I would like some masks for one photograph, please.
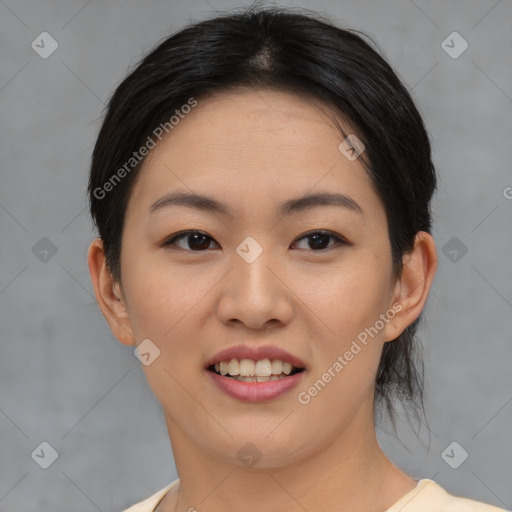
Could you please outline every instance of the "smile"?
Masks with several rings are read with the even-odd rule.
[[[251,359],[240,359],[234,358],[222,361],[213,365],[209,366],[208,370],[214,372],[218,375],[225,376],[241,382],[263,382],[276,381],[296,374],[304,371],[304,368],[299,368],[294,366],[288,361],[283,361],[279,359],[270,360],[268,358],[255,361]]]
[[[272,360],[268,359],[253,360],[244,358],[240,360],[233,358],[210,365],[206,368],[208,376],[212,379],[214,385],[224,394],[239,401],[253,403],[265,402],[278,398],[297,386],[306,372],[304,368],[296,367],[289,362],[276,359]]]

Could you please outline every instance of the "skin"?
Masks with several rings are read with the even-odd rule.
[[[149,384],[162,405],[180,480],[180,488],[167,494],[158,507],[158,512],[197,510],[214,512],[223,510],[267,511],[384,511],[418,483],[394,466],[377,443],[373,417],[374,381],[383,345],[395,339],[419,315],[425,303],[437,265],[435,245],[430,234],[418,232],[413,250],[403,257],[404,269],[399,279],[394,275],[384,207],[359,159],[350,162],[337,148],[344,138],[325,107],[284,92],[239,90],[203,99],[148,156],[137,180],[127,207],[121,254],[121,282],[115,282],[107,269],[101,239],[92,241],[87,258],[97,301],[116,338],[125,345],[136,345],[148,337],[160,349],[160,356],[143,369]],[[251,345],[273,344],[299,357],[307,364],[300,386],[276,399],[258,404],[242,402],[222,394],[211,382],[203,366],[220,350],[243,343]],[[402,309],[306,406],[298,402],[297,394],[308,389],[349,348],[353,340],[397,302]],[[235,214],[231,217],[177,205],[148,214],[149,206],[166,193],[178,190],[199,192],[227,204]],[[361,206],[362,214],[345,207],[321,206],[283,217],[275,212],[282,201],[319,191],[346,193]],[[163,247],[165,240],[180,230],[204,231],[211,239],[203,240],[204,251],[192,251],[198,245],[185,237],[173,247]],[[247,236],[252,236],[264,250],[255,262],[247,263],[235,250]],[[263,457],[250,469],[236,455],[248,441],[255,445]],[[322,229],[347,239],[351,245],[338,245],[335,238],[327,238],[321,251],[306,234]]]

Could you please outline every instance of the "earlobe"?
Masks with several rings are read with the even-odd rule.
[[[88,264],[91,280],[98,305],[101,311],[110,327],[113,334],[120,342],[126,345],[135,345],[135,341],[130,321],[129,314],[119,283],[115,282],[106,265],[106,260],[103,248],[103,243],[100,238],[96,238],[90,245],[88,251]]]
[[[413,250],[403,256],[403,267],[401,276],[396,285],[395,289],[394,304],[400,304],[400,309],[386,327],[385,341],[395,340],[412,322],[418,318],[425,305],[434,277],[437,267],[437,254],[434,239],[429,233],[421,231],[416,234]]]

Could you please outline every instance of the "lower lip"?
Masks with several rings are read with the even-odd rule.
[[[243,401],[256,403],[274,399],[284,394],[297,386],[302,378],[304,371],[295,374],[291,376],[280,378],[279,380],[264,382],[248,382],[240,381],[220,375],[210,370],[206,370],[210,377],[220,390],[229,396]]]

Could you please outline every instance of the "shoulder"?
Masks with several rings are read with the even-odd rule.
[[[449,493],[435,482],[429,479],[423,479],[418,482],[417,487],[410,491],[385,512],[487,512],[505,512],[505,509],[500,508],[471,499],[455,496]]]
[[[455,496],[449,493],[435,482],[429,479],[421,479],[416,487],[405,495],[385,512],[508,512],[508,510],[466,498]],[[125,510],[122,512],[153,512],[156,507],[166,494],[179,483],[179,479],[149,497]]]
[[[167,493],[179,483],[179,478],[164,488],[142,501],[137,503],[126,509],[122,512],[153,512],[154,510]]]

